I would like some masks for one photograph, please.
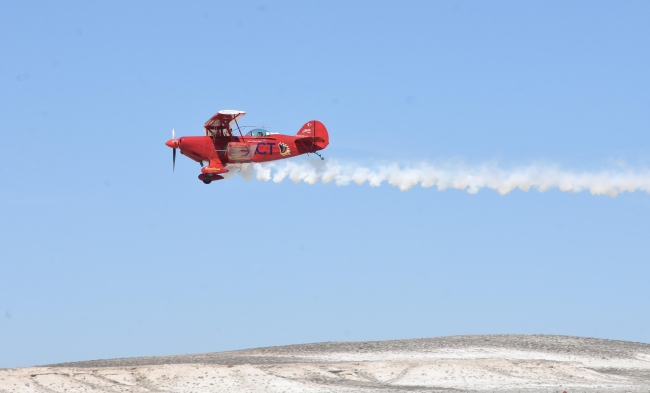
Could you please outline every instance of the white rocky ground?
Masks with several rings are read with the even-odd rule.
[[[461,336],[426,339],[368,342],[322,343],[192,355],[101,360],[36,367],[0,370],[0,392],[332,392],[434,392],[438,391],[579,392],[650,392],[650,344],[560,336],[534,335],[497,335],[493,336]]]

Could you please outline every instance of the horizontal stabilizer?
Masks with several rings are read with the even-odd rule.
[[[305,137],[297,139],[296,138],[296,142],[308,143],[309,144],[317,142],[324,142],[325,140],[324,138],[320,137]]]

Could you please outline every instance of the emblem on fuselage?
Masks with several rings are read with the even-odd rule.
[[[286,156],[291,154],[291,152],[289,147],[287,144],[280,142],[278,145],[280,150],[280,154],[283,156]]]

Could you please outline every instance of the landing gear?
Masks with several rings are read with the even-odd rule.
[[[321,154],[315,151],[313,153],[318,156],[319,156],[321,160],[324,160],[324,157],[321,156]]]
[[[211,174],[201,174],[197,177],[205,184],[210,184],[211,182],[224,179],[224,177],[219,175]]]

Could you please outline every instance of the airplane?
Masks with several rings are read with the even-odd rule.
[[[191,159],[200,163],[201,167],[201,174],[197,177],[206,184],[225,178],[221,175],[230,171],[237,164],[259,163],[289,158],[308,153],[313,153],[324,159],[318,152],[328,146],[329,138],[327,129],[320,121],[314,120],[305,123],[294,136],[270,132],[262,128],[254,129],[243,136],[238,122],[247,112],[237,110],[221,110],[209,119],[204,125],[205,136],[185,136],[177,138],[172,128],[172,139],[164,143],[173,150],[173,171],[175,168],[176,150]],[[233,131],[233,122],[240,133],[237,137]]]

